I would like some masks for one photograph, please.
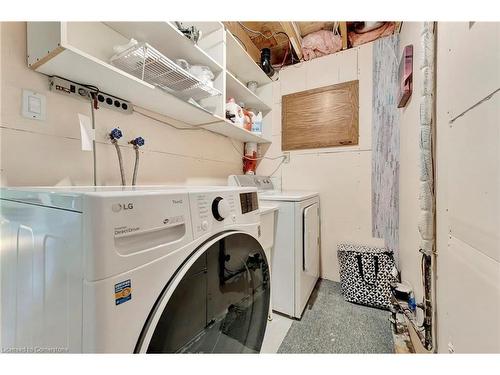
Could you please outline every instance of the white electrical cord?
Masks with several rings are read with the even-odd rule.
[[[332,30],[334,35],[339,35],[339,31],[338,30],[339,26],[339,22],[337,21],[335,21],[333,26],[333,30]]]
[[[93,153],[93,185],[97,187],[97,165],[96,148],[96,144],[95,137],[96,136],[94,135],[92,143],[93,145],[92,149]],[[94,100],[90,94],[89,96],[91,108],[91,119],[92,129],[94,132],[95,135],[95,116],[94,105]]]
[[[282,155],[275,157],[259,157],[255,158],[249,157],[245,155],[241,155],[241,151],[235,146],[231,138],[227,138],[229,139],[231,144],[238,154],[239,155],[248,160],[256,161],[265,159],[266,160],[274,160],[283,159],[283,161],[286,157],[286,155]]]
[[[282,155],[275,157],[259,157],[255,158],[249,157],[245,155],[242,155],[244,159],[256,161],[261,160],[276,160],[281,159],[280,163],[278,165],[273,172],[269,174],[270,177],[274,175],[279,169],[285,161],[287,156],[288,155]],[[231,144],[235,150],[236,152],[237,150],[238,155],[241,155],[241,152],[234,144],[231,138],[229,138]]]
[[[275,35],[282,34],[286,35],[288,39],[290,39],[289,38],[288,34],[283,31],[279,32],[270,32],[272,33],[268,36],[259,31],[251,29],[244,25],[243,22],[238,21],[238,24],[247,31],[254,34],[259,35],[268,40],[274,37]]]
[[[192,125],[194,126],[183,128],[185,127],[179,127],[172,124],[168,122],[155,117],[142,112],[141,111],[134,108],[133,112],[141,115],[147,118],[154,120],[178,130],[184,131],[188,131],[205,130],[210,132],[210,130],[199,127],[203,125]]]
[[[285,161],[285,159],[282,159],[281,161],[275,169],[274,171],[269,174],[269,178],[270,177],[274,175],[274,173],[276,173]]]

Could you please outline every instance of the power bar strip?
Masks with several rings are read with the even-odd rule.
[[[77,97],[84,100],[89,101],[90,93],[96,93],[96,91],[90,88],[68,80],[55,76],[51,76],[49,79],[49,86],[50,90],[66,95]],[[111,109],[126,114],[132,114],[133,110],[133,104],[120,98],[99,91],[97,94],[98,106],[101,107]]]

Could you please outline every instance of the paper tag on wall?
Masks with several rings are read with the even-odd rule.
[[[95,131],[92,127],[91,120],[89,117],[82,114],[78,114],[79,121],[80,125],[81,139],[81,146],[83,151],[93,151],[93,142],[95,139]]]

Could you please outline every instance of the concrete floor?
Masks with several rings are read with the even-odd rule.
[[[346,302],[340,292],[340,283],[321,279],[312,295],[301,320],[295,321],[274,313],[273,321],[269,322],[261,352],[267,353],[394,353],[394,346],[388,311],[367,307]]]

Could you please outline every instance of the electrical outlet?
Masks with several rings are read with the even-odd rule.
[[[97,93],[97,98],[98,106],[105,108],[112,109],[119,112],[127,114],[132,114],[133,110],[133,106],[130,102],[103,92],[97,92],[90,88],[71,81],[55,76],[49,77],[49,86],[50,90],[84,100],[89,101],[89,93]]]
[[[285,156],[284,159],[284,163],[287,164],[290,162],[290,154],[289,152],[285,152],[284,155]]]

